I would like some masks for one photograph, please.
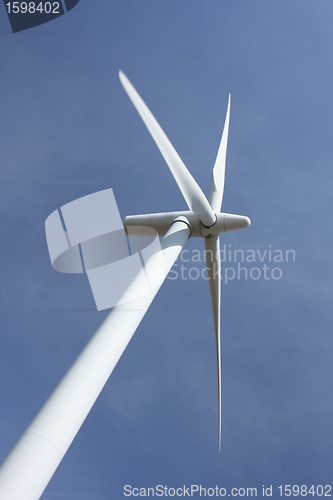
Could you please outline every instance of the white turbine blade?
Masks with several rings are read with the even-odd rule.
[[[158,276],[158,284],[149,292],[128,303],[114,307],[100,327],[16,444],[0,467],[0,496],[2,500],[38,500],[43,492],[94,403],[140,323],[172,266],[190,235],[189,223],[184,219],[174,221],[161,242],[161,255],[165,265],[161,268],[160,260],[155,253],[144,263],[147,270],[142,269],[134,279],[129,288],[133,288],[135,293],[146,279],[146,271]]]
[[[222,204],[224,188],[225,176],[225,170],[227,147],[228,136],[230,115],[230,103],[231,97],[229,93],[228,107],[222,136],[218,152],[213,171],[209,195],[208,199],[211,206],[214,212],[220,212]]]
[[[215,237],[205,238],[206,262],[209,281],[214,324],[216,345],[217,364],[218,386],[218,441],[219,453],[221,448],[221,426],[222,422],[221,411],[221,356],[220,333],[221,305],[221,273],[220,250],[219,236]]]
[[[154,140],[171,171],[181,191],[190,210],[197,215],[203,224],[208,227],[214,224],[216,219],[213,211],[204,194],[188,170],[164,132],[138,93],[125,75],[120,70],[119,77],[121,82],[125,90],[138,112]]]

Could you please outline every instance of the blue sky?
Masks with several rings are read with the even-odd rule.
[[[77,198],[112,186],[122,218],[129,214],[185,209],[185,202],[160,154],[120,84],[117,72],[122,68],[147,103],[206,195],[224,122],[229,91],[231,95],[231,114],[223,211],[248,215],[253,222],[249,229],[224,235],[220,242],[234,249],[295,249],[296,261],[280,265],[284,276],[279,280],[233,280],[223,287],[222,343],[223,377],[223,439],[221,456],[217,451],[217,394],[214,334],[208,286],[204,280],[167,280],[156,298],[44,494],[43,499],[122,499],[124,484],[148,488],[160,484],[176,487],[191,483],[229,488],[274,485],[276,498],[279,484],[333,484],[333,455],[332,230],[333,6],[331,0],[285,2],[205,0],[162,1],[103,1],[81,0],[77,7],[56,21],[13,36],[3,7],[1,17],[1,204],[1,401],[0,426],[1,458],[4,458],[106,315],[96,312],[86,277],[56,273],[49,262],[43,222],[52,211]],[[186,248],[203,250],[203,240],[190,240]]]

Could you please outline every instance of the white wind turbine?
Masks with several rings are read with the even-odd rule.
[[[221,365],[220,342],[221,288],[221,271],[219,233],[244,228],[251,224],[248,217],[220,212],[223,198],[227,144],[230,112],[230,95],[223,133],[214,167],[208,200],[182,161],[160,126],[142,99],[124,74],[119,72],[120,81],[148,129],[171,171],[189,207],[188,211],[129,216],[124,219],[125,232],[130,232],[130,228],[143,227],[154,228],[162,238],[160,251],[149,256],[145,261],[145,266],[136,276],[125,293],[127,297],[133,297],[130,301],[121,301],[112,310],[70,369],[58,385],[3,463],[0,470],[0,500],[37,500],[43,492],[109,377],[186,242],[190,236],[204,237],[205,241],[206,256],[215,331],[218,381],[218,447],[221,448]],[[144,294],[140,292],[146,283],[147,275],[150,280],[150,290]]]

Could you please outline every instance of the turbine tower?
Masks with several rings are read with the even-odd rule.
[[[43,492],[109,377],[189,237],[202,237],[205,241],[206,259],[215,331],[218,387],[218,449],[221,450],[221,364],[220,341],[221,291],[221,271],[219,233],[249,227],[250,219],[244,216],[220,212],[223,199],[227,145],[230,113],[230,94],[222,137],[213,171],[209,195],[207,199],[179,156],[160,126],[140,96],[124,74],[120,71],[119,75],[121,83],[145,124],[165,160],[179,187],[189,208],[187,211],[126,216],[124,223],[125,232],[129,233],[139,227],[148,231],[152,228],[162,237],[160,251],[151,254],[126,291],[127,296],[136,298],[124,304],[121,300],[112,310],[21,437],[0,468],[0,500],[37,500]],[[147,275],[153,278],[149,291],[143,295],[140,290],[144,289]]]

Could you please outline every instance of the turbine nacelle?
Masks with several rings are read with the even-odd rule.
[[[149,228],[153,228],[157,232],[159,236],[164,236],[170,227],[174,220],[180,217],[185,217],[189,223],[192,237],[199,237],[208,238],[214,236],[218,236],[219,234],[248,227],[252,223],[248,217],[240,215],[224,213],[222,212],[215,214],[216,220],[212,226],[208,227],[202,224],[198,216],[190,211],[179,211],[175,212],[169,212],[148,214],[134,215],[127,216],[124,222],[124,226],[126,234],[130,232],[130,227],[141,227],[140,233],[144,236],[146,227],[149,234]]]

